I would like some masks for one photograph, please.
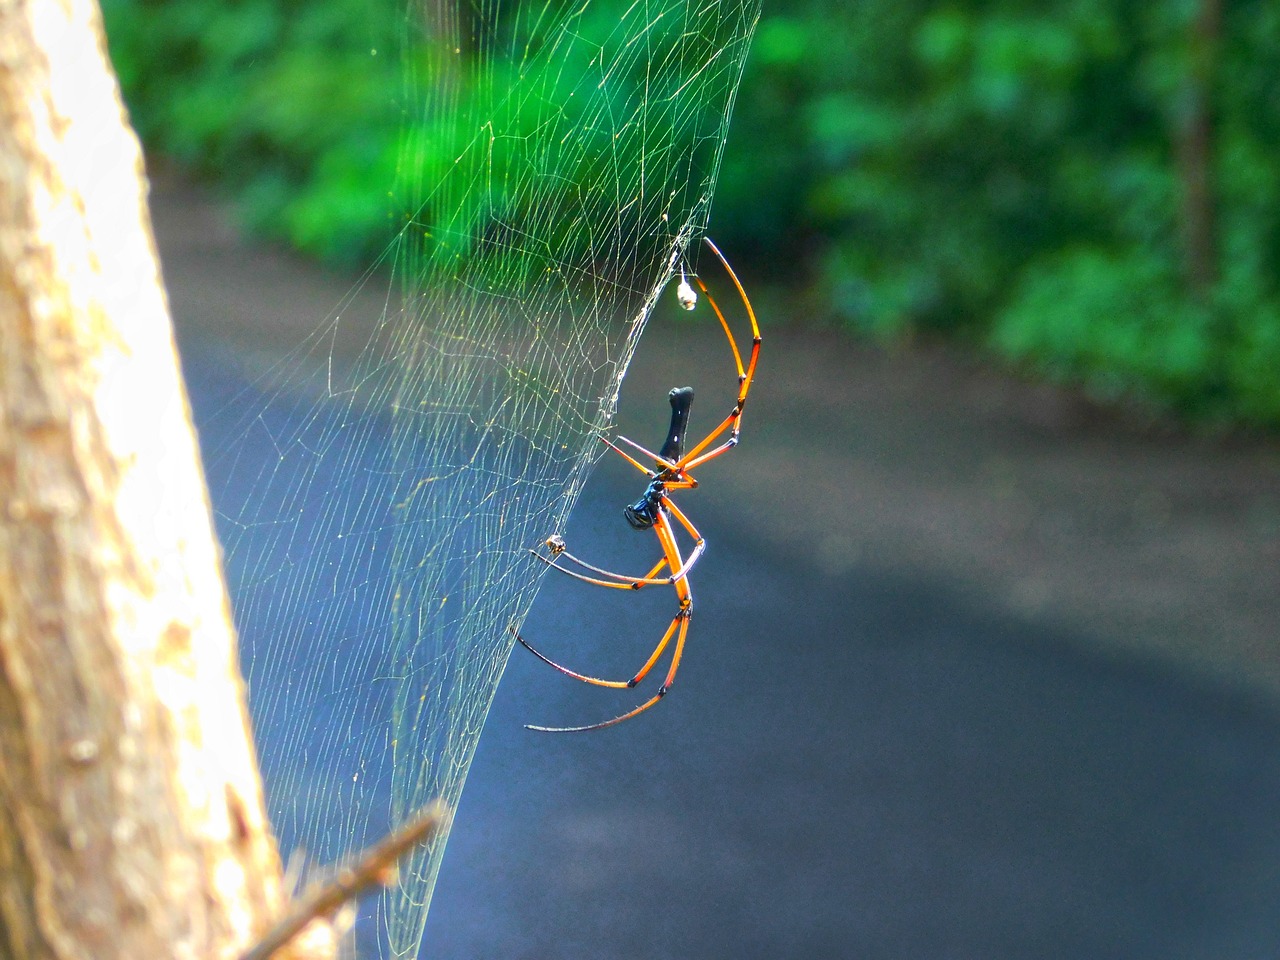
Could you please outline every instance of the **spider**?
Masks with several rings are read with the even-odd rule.
[[[721,264],[743,301],[753,334],[752,349],[745,369],[737,342],[724,315],[702,280],[694,273],[693,278],[719,320],[728,339],[738,374],[738,399],[729,413],[707,436],[686,452],[684,440],[694,394],[692,387],[674,388],[667,395],[672,409],[670,428],[665,441],[657,454],[621,435],[616,439],[642,456],[638,459],[604,436],[600,440],[650,479],[642,497],[623,509],[624,517],[634,530],[655,530],[663,555],[645,575],[637,577],[614,573],[581,560],[568,551],[563,537],[552,535],[544,543],[549,555],[533,550],[538,559],[560,572],[597,586],[635,590],[652,585],[670,585],[674,590],[679,607],[653,652],[631,679],[622,681],[600,679],[568,669],[538,651],[512,628],[517,640],[541,660],[566,675],[589,684],[616,689],[632,689],[648,675],[675,635],[675,646],[665,680],[655,695],[635,708],[612,719],[582,726],[560,727],[525,725],[530,730],[556,733],[593,731],[619,724],[649,709],[665,696],[674,681],[681,659],[694,605],[688,575],[707,547],[704,537],[670,497],[673,492],[699,486],[691,472],[735,447],[739,441],[740,420],[759,357],[761,338],[754,310],[738,277],[710,238],[703,240]],[[697,298],[682,269],[677,295],[682,308],[694,309]],[[687,559],[682,556],[672,524],[673,517],[695,542]],[[562,559],[580,569],[572,570],[561,565]],[[711,446],[728,431],[730,435],[716,446]],[[669,575],[658,576],[665,567]]]

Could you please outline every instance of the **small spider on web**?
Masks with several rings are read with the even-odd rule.
[[[667,438],[657,454],[621,435],[616,443],[602,436],[600,440],[650,479],[642,497],[624,508],[624,517],[635,530],[654,530],[663,553],[659,561],[642,577],[618,574],[593,565],[569,553],[564,539],[555,533],[543,542],[548,554],[530,551],[550,567],[591,585],[635,591],[650,585],[670,585],[674,590],[679,608],[649,658],[630,680],[605,680],[570,670],[538,651],[512,628],[517,640],[541,660],[567,676],[593,685],[618,689],[632,689],[648,675],[675,636],[675,646],[665,680],[653,696],[635,708],[612,719],[582,726],[560,727],[525,725],[528,729],[544,732],[584,732],[608,728],[638,715],[656,704],[669,691],[680,665],[693,608],[693,599],[688,575],[705,550],[706,540],[671,498],[673,492],[698,487],[693,470],[731,450],[738,443],[741,417],[756,368],[762,341],[755,314],[743,286],[724,256],[708,237],[703,240],[719,261],[741,298],[752,328],[752,348],[746,365],[726,317],[699,276],[692,276],[723,327],[738,372],[738,399],[729,413],[706,437],[686,451],[685,433],[694,396],[692,387],[673,388],[668,395],[673,412]],[[685,310],[695,309],[697,297],[683,268],[676,298]],[[685,559],[676,538],[673,518],[693,540],[693,549]],[[619,444],[632,448],[641,460],[626,452]],[[561,565],[562,561],[573,564],[576,570]],[[728,438],[713,446],[728,431]],[[659,576],[665,567],[669,575]]]

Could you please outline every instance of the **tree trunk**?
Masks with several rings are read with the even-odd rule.
[[[0,956],[19,958],[231,958],[249,946],[282,910],[281,871],[264,812],[225,591],[145,204],[141,153],[125,119],[93,0],[0,0]]]
[[[1191,291],[1202,300],[1207,298],[1217,278],[1216,204],[1213,186],[1213,148],[1214,98],[1221,29],[1221,0],[1199,0],[1194,22],[1190,25],[1188,74],[1177,139],[1182,185],[1182,211],[1186,280]]]

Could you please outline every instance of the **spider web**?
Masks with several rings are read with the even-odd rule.
[[[260,373],[254,392],[227,405],[216,433],[230,438],[209,465],[216,514],[225,549],[270,810],[285,849],[304,848],[313,861],[331,863],[372,842],[429,800],[442,796],[455,810],[500,674],[543,571],[527,551],[564,525],[613,416],[623,375],[655,300],[680,267],[686,247],[705,227],[734,97],[758,11],[757,0],[466,4],[440,0],[405,10],[402,172],[393,196],[404,227],[361,286],[291,357]],[[400,883],[383,895],[360,941],[399,958],[417,954],[447,834],[402,864]]]

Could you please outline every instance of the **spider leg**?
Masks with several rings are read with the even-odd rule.
[[[620,589],[639,589],[647,585],[661,585],[673,582],[671,577],[656,577],[657,572],[667,564],[667,558],[662,558],[644,577],[637,577],[615,573],[592,565],[573,555],[563,548],[563,541],[559,541],[560,546],[558,550],[553,547],[553,555],[549,558],[533,550],[529,550],[536,558],[559,572],[591,584]],[[559,565],[557,561],[561,556],[583,568],[614,580],[604,580],[593,577],[589,577]]]
[[[674,502],[665,496],[661,498],[662,507],[669,511],[681,524],[694,541],[694,549],[687,559],[667,577],[656,577],[657,572],[670,563],[668,559],[672,552],[679,557],[668,523],[654,526],[664,549],[664,557],[641,578],[617,573],[593,565],[568,552],[562,539],[557,536],[549,537],[546,545],[553,552],[550,558],[534,550],[529,551],[539,560],[562,573],[591,584],[620,589],[639,589],[647,585],[672,584],[684,579],[705,551],[706,542],[698,530]],[[612,579],[606,580],[587,576],[559,565],[558,561],[561,557],[589,571]],[[672,551],[668,551],[666,538],[671,538]],[[690,484],[679,484],[683,487]]]
[[[646,677],[665,649],[684,614],[683,608],[672,620],[667,630],[648,659],[631,679],[624,681],[608,680],[589,676],[567,668],[548,657],[533,646],[511,627],[511,632],[522,645],[542,661],[565,675],[592,685],[618,689],[626,689],[636,686]]]
[[[736,341],[722,312],[708,290],[700,283],[732,346],[741,384],[740,391],[740,399],[745,400],[746,393],[753,378],[762,339],[760,333],[757,318],[748,296],[736,273],[718,248],[708,237],[704,241],[717,258],[730,278],[744,305],[752,328],[753,340],[753,348],[747,368],[744,372]]]
[[[664,507],[670,511],[695,541],[694,549],[678,570],[673,571],[669,581],[674,583],[685,578],[701,556],[705,549],[706,543],[705,539],[678,506],[667,497],[663,497],[661,501]]]
[[[665,468],[673,470],[677,468],[675,463],[653,452],[624,436],[619,435],[618,440],[629,445],[651,459],[657,464]],[[654,474],[613,444],[609,443],[612,448],[632,463],[652,477]]]
[[[654,651],[632,680],[625,682],[599,680],[567,669],[544,656],[516,634],[517,639],[542,660],[565,674],[588,683],[612,687],[631,687],[643,680],[664,652],[673,634],[676,638],[675,650],[664,682],[652,698],[628,712],[604,722],[576,727],[551,727],[536,725],[525,725],[529,729],[541,732],[585,732],[609,727],[629,719],[650,708],[666,695],[673,682],[681,660],[692,610],[692,594],[687,581],[683,578],[671,581],[680,601],[680,607]],[[682,561],[678,545],[668,522],[660,510],[653,526],[664,549],[664,563],[673,570],[687,566]],[[682,523],[689,527],[687,519],[682,519]]]
[[[739,437],[740,410],[731,415],[709,439],[712,439],[732,423],[733,429],[730,438],[718,447],[709,452],[696,457],[691,461],[682,465],[681,469],[686,471],[697,467],[727,452],[738,444]]]
[[[655,472],[646,467],[619,447],[605,436],[599,436],[600,441],[617,453],[639,470],[647,475],[651,479],[656,476]],[[618,440],[630,443],[625,437],[619,436]]]
[[[686,472],[722,454],[738,444],[741,415],[745,406],[747,389],[743,388],[740,392],[739,399],[731,411],[710,434],[676,463],[674,469],[682,472]],[[709,446],[726,430],[732,428],[730,436],[722,445],[708,453],[702,453]],[[757,341],[757,350],[753,352],[752,367],[755,362],[754,358],[759,349]],[[744,381],[745,387],[749,389],[749,381]]]
[[[674,466],[678,471],[687,471],[726,452],[738,443],[740,419],[755,373],[762,340],[755,312],[739,279],[720,251],[708,237],[703,239],[718,259],[733,283],[744,304],[751,325],[753,338],[751,353],[745,369],[736,340],[722,310],[700,278],[694,277],[720,322],[730,344],[739,379],[739,395],[733,410],[708,436],[684,455]],[[703,453],[724,431],[731,428],[732,432],[728,440],[708,453]]]
[[[563,733],[588,732],[607,728],[628,720],[649,709],[665,696],[669,690],[675,677],[682,655],[689,624],[689,608],[685,607],[677,616],[679,627],[675,650],[666,679],[655,695],[630,711],[606,721],[587,725],[570,727],[554,727],[526,724],[526,729],[540,732]]]

